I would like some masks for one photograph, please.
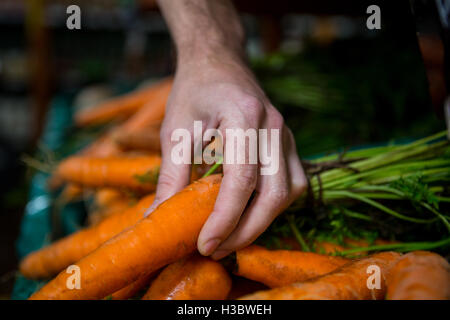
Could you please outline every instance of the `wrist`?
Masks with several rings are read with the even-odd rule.
[[[206,43],[196,44],[190,43],[189,45],[183,46],[177,46],[177,63],[178,67],[182,66],[199,65],[212,65],[223,64],[244,65],[246,64],[245,51],[243,47],[237,46],[226,46],[222,44],[214,43],[204,44]]]
[[[215,44],[215,45],[208,44],[208,45],[201,44],[197,46],[192,45],[185,48],[180,48],[177,54],[177,71],[188,70],[207,70],[212,68],[219,69],[226,65],[229,70],[246,67],[247,65],[245,56],[245,52],[243,48],[233,48]]]

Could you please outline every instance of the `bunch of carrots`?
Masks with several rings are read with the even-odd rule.
[[[54,170],[51,182],[52,188],[63,188],[64,200],[69,201],[82,194],[91,197],[92,208],[86,227],[26,256],[20,263],[20,272],[29,279],[50,279],[48,283],[32,295],[29,299],[141,299],[145,300],[250,299],[450,299],[450,265],[442,256],[425,250],[439,247],[378,239],[373,243],[346,239],[340,243],[305,237],[296,213],[301,208],[307,208],[312,200],[327,205],[337,205],[348,201],[366,204],[383,213],[414,223],[438,222],[450,230],[449,217],[422,197],[416,202],[433,216],[407,216],[384,205],[381,200],[398,201],[407,200],[405,194],[392,187],[392,182],[408,178],[415,171],[425,168],[422,175],[439,201],[445,201],[443,177],[448,175],[449,162],[441,158],[448,149],[448,143],[442,140],[442,134],[405,145],[351,152],[342,157],[335,155],[313,161],[305,166],[310,178],[310,190],[279,217],[285,220],[292,235],[277,239],[290,246],[291,250],[275,249],[253,244],[220,261],[200,256],[196,250],[197,239],[202,227],[212,210],[221,184],[222,176],[210,170],[205,174],[204,168],[193,170],[190,185],[161,204],[148,216],[144,216],[153,201],[160,163],[159,129],[172,80],[166,79],[154,85],[81,112],[76,117],[76,124],[81,127],[114,121],[118,123],[81,152],[62,160]],[[368,285],[368,267],[378,265],[380,274],[374,277],[374,286]],[[78,266],[79,278],[74,278],[68,267],[73,265]],[[350,211],[353,216],[365,216],[360,212]],[[71,281],[79,281],[79,286],[68,286]]]

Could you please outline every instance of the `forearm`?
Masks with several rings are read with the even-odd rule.
[[[184,63],[196,58],[205,59],[213,57],[218,57],[225,58],[228,56],[235,58],[242,59],[244,55],[244,32],[238,15],[233,5],[230,0],[158,0],[159,5],[168,25],[177,49],[177,58],[179,63]]]

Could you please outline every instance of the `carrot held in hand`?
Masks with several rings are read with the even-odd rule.
[[[416,251],[406,254],[400,258],[393,268],[387,281],[388,288],[387,291],[387,299],[392,300],[446,300],[450,299],[450,265],[444,258],[437,254],[431,252],[421,251]]]
[[[224,300],[227,296],[231,288],[231,279],[227,272],[221,264],[209,258],[195,255],[171,264],[164,269],[152,283],[147,292],[141,300]]]
[[[382,252],[363,259],[354,261],[347,264],[328,274],[303,282],[296,283],[286,286],[264,291],[257,292],[243,297],[244,300],[357,300],[383,299],[386,292],[386,288],[385,279],[388,275],[390,270],[400,255],[394,252]],[[376,288],[377,284],[375,274],[373,283],[370,277],[372,273],[377,272],[370,268],[379,268],[380,274],[378,278],[379,282],[379,288]]]
[[[81,288],[77,290],[67,289],[66,282],[71,275],[64,271],[29,298],[34,300],[57,299],[101,299],[149,273],[159,269],[164,266],[185,257],[195,251],[197,239],[201,229],[213,209],[220,186],[221,175],[212,175],[194,182],[161,204],[148,216],[140,221],[132,227],[125,230],[76,263],[81,273]]]
[[[122,212],[115,214],[92,227],[81,230],[55,242],[52,244],[37,251],[33,252],[26,256],[20,264],[20,271],[25,277],[34,279],[47,278],[56,274],[68,266],[76,262],[99,247],[103,243],[119,233],[124,229],[133,225],[141,219],[148,208],[153,203],[154,195],[149,195],[140,200],[136,205]]]
[[[72,156],[61,162],[58,168],[58,174],[67,181],[88,187],[103,187],[126,188],[137,191],[148,192],[155,190],[161,159],[159,156],[132,156],[134,157],[119,156],[103,158],[76,156]]]
[[[83,126],[100,124],[115,120],[122,120],[127,118],[132,115],[147,104],[156,109],[165,108],[165,104],[160,103],[165,97],[166,101],[172,85],[172,78],[168,78],[147,87],[139,89],[119,97],[111,99],[97,106],[88,109],[82,110],[75,115],[75,123],[79,126]]]
[[[255,245],[236,251],[237,270],[235,273],[240,276],[256,281],[260,282],[272,288],[286,285],[307,280],[322,275],[326,274],[349,262],[349,260],[341,257],[330,256],[307,252],[287,250],[271,250]]]

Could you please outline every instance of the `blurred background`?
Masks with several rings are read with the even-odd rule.
[[[412,12],[410,1],[334,1],[330,0],[298,1],[243,1],[235,1],[248,35],[247,48],[250,63],[271,100],[281,111],[294,133],[301,157],[309,157],[349,146],[385,143],[393,139],[410,139],[433,133],[446,128],[441,107],[446,87],[430,86],[427,60],[422,57],[417,35],[418,23]],[[38,152],[57,158],[89,140],[90,130],[75,133],[71,125],[72,114],[77,110],[113,96],[129,91],[143,84],[174,73],[174,49],[165,23],[153,0],[0,0],[0,7],[0,216],[0,297],[9,297],[17,265],[15,241],[19,233],[21,217],[32,189],[30,185],[33,171],[25,164],[24,155],[32,155]],[[66,26],[66,9],[71,3],[81,7],[81,30],[68,30]],[[382,26],[381,30],[370,30],[366,27],[367,7],[372,4],[380,5]],[[426,43],[426,49],[439,60],[440,44],[432,39]],[[438,63],[433,77],[442,77],[444,67]],[[42,206],[46,203],[28,204]]]

